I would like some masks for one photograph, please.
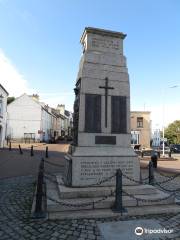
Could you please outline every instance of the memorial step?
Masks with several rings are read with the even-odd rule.
[[[63,185],[63,181],[61,175],[57,176],[57,178],[56,176],[58,185],[60,197],[63,199],[80,198],[87,198],[100,197],[109,195],[113,192],[115,191],[115,187],[105,187],[101,186],[97,187],[79,187],[81,188],[76,187],[70,188],[72,187],[67,187]],[[133,195],[138,193],[138,195],[144,195],[155,194],[157,193],[157,189],[154,186],[150,185],[133,185],[129,186],[124,186],[123,189],[125,191],[129,193],[129,194],[133,194]]]
[[[101,201],[102,198],[84,198],[66,199],[62,199],[57,196],[55,197],[56,196],[50,197],[47,193],[47,211],[50,212],[57,212],[62,211],[60,212],[69,211],[89,210],[98,209],[109,209],[113,207],[115,201],[115,197],[113,196],[109,197],[105,200]],[[174,202],[174,198],[173,196],[168,198],[168,199],[158,201],[158,199],[162,199],[167,197],[170,195],[168,194],[160,191],[154,195],[134,195],[134,197],[141,199],[148,200],[146,201],[138,201],[138,206],[137,204],[137,200],[132,198],[128,196],[123,196],[123,206],[126,207],[146,206],[159,205],[173,204]],[[150,199],[154,201],[149,201]],[[61,204],[57,203],[60,202]],[[52,199],[54,200],[49,200]]]
[[[110,209],[102,209],[88,210],[76,211],[70,212],[72,211],[66,212],[49,212],[48,215],[48,219],[54,220],[55,219],[61,219],[59,220],[68,219],[82,219],[86,218],[87,219],[116,217],[120,218],[124,218],[125,214],[127,216],[142,216],[146,215],[171,214],[175,214],[180,213],[180,209],[179,206],[173,204],[171,205],[159,205],[149,206],[133,207],[129,207],[127,208],[127,212],[125,213],[121,216],[121,213],[116,213],[114,212]]]
[[[56,180],[60,183],[59,187],[55,181],[50,181],[46,179],[47,192],[47,211],[49,219],[62,219],[87,217],[99,217],[112,216],[117,216],[111,209],[114,204],[115,200],[115,196],[108,197],[108,198],[100,202],[92,204],[104,196],[110,195],[113,188],[111,187],[70,188],[62,185],[61,178],[58,179],[60,180]],[[167,199],[159,201],[139,201],[138,206],[137,205],[137,200],[134,199],[128,196],[123,196],[123,206],[128,209],[127,215],[132,216],[146,214],[151,214],[172,213],[180,211],[179,206],[175,204],[175,200],[173,196]],[[127,186],[123,187],[123,190],[137,198],[141,198],[145,200],[156,200],[168,197],[170,195],[163,192],[153,186],[149,185],[138,185],[136,186]],[[91,203],[89,206],[83,205],[76,207],[72,205],[81,203]],[[57,202],[66,203],[65,206],[61,205]],[[52,197],[53,201],[48,199]]]

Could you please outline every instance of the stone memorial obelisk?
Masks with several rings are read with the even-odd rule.
[[[123,53],[123,41],[126,35],[122,33],[100,29],[87,27],[84,31],[80,41],[83,47],[83,53],[80,62],[79,70],[76,83],[75,91],[74,114],[74,139],[70,150],[66,157],[66,175],[64,179],[66,185],[73,186],[86,186],[97,183],[102,180],[113,175],[119,167],[124,174],[136,180],[140,179],[140,167],[138,158],[130,146],[130,88],[128,72],[126,64],[126,59]],[[104,183],[103,186],[115,185],[115,179]],[[126,185],[135,184],[124,178],[122,182]]]

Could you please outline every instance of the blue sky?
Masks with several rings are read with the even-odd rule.
[[[17,95],[26,91],[29,93],[36,92],[40,94],[41,99],[52,105],[59,103],[65,103],[67,108],[71,110],[74,98],[73,92],[74,84],[76,79],[80,57],[82,52],[79,41],[83,31],[86,26],[96,27],[124,32],[128,35],[124,41],[124,53],[127,58],[131,87],[131,110],[148,110],[152,111],[152,115],[153,125],[162,124],[162,106],[164,103],[165,115],[165,124],[176,119],[180,119],[180,88],[168,88],[171,86],[180,84],[180,1],[176,0],[139,0],[135,1],[131,0],[113,0],[109,1],[101,0],[75,0],[0,0],[0,82],[5,85],[10,94]],[[2,70],[5,63],[8,71]]]

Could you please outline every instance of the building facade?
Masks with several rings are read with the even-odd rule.
[[[63,104],[61,104],[57,106],[57,111],[60,115],[61,121],[60,119],[61,123],[61,136],[72,136],[73,119],[72,114],[70,111],[65,110],[65,105]]]
[[[131,114],[131,146],[140,145],[141,148],[148,148],[150,147],[151,135],[151,127],[150,112],[148,111],[132,111]]]
[[[13,102],[9,104],[7,108],[8,112],[7,128],[7,132],[11,139],[15,139],[23,141],[26,141],[26,139],[31,139],[35,141],[50,141],[54,136],[56,131],[59,131],[56,129],[57,125],[57,117],[51,112],[51,108],[44,104],[45,103],[40,103],[38,98],[35,95],[31,96],[26,95],[28,94],[24,94],[14,100]]]
[[[6,132],[7,128],[7,101],[8,93],[4,87],[0,84],[0,147],[4,147],[5,141]]]

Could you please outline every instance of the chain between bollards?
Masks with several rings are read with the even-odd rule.
[[[122,172],[119,168],[116,173],[116,184],[115,197],[115,201],[114,205],[112,209],[113,212],[116,212],[121,213],[121,216],[123,212],[127,212],[127,210],[123,207],[122,192],[123,194],[122,187]]]

